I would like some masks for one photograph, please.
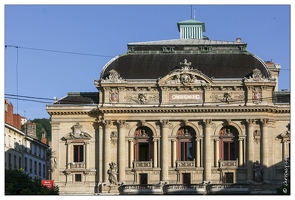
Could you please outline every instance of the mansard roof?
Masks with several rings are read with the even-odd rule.
[[[166,75],[173,70],[179,68],[179,63],[185,59],[193,64],[190,66],[200,71],[208,77],[221,78],[242,78],[251,76],[253,71],[255,68],[259,69],[265,78],[269,78],[270,74],[265,62],[258,57],[246,51],[247,43],[237,42],[232,42],[212,40],[186,39],[177,39],[173,40],[167,40],[146,42],[132,43],[128,43],[128,51],[126,54],[118,56],[113,59],[105,65],[101,73],[101,79],[107,77],[112,69],[116,70],[123,79],[157,79]]]

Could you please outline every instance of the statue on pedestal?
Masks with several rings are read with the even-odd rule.
[[[117,184],[117,173],[118,175],[117,170],[117,165],[113,162],[109,163],[109,165],[110,167],[108,171],[109,176],[109,180],[111,184]]]

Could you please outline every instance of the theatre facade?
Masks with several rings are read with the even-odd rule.
[[[55,183],[60,189],[60,194],[72,195],[79,194],[102,194],[106,193],[121,194],[211,194],[215,193],[242,194],[266,194],[275,193],[285,180],[286,161],[290,154],[290,91],[278,91],[278,79],[281,65],[268,61],[264,61],[257,56],[247,51],[247,45],[238,38],[234,42],[211,40],[202,34],[205,30],[204,23],[192,19],[177,23],[181,39],[133,43],[129,43],[127,52],[110,60],[102,69],[99,80],[93,80],[97,92],[70,92],[64,97],[45,107],[51,116],[52,134],[52,177]]]

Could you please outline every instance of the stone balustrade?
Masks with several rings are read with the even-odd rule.
[[[176,167],[179,168],[195,168],[195,159],[192,161],[181,161],[177,160],[176,163]]]
[[[235,169],[238,168],[238,159],[234,160],[219,160],[219,167],[222,168],[231,168]]]
[[[152,168],[153,166],[153,161],[151,160],[149,161],[133,161],[133,167],[136,168]]]

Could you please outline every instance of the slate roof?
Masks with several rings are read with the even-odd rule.
[[[102,71],[101,78],[104,78],[109,75],[109,71],[112,69],[116,70],[123,79],[157,79],[165,76],[171,71],[179,67],[179,63],[185,59],[193,64],[190,66],[200,71],[209,77],[220,78],[242,78],[250,76],[255,68],[261,70],[262,76],[269,77],[269,72],[268,72],[265,64],[258,58],[250,54],[191,54],[187,53],[177,54],[126,54],[118,57],[108,64]]]
[[[99,93],[97,92],[69,92],[66,96],[55,102],[53,103],[56,104],[97,104],[99,101]]]

